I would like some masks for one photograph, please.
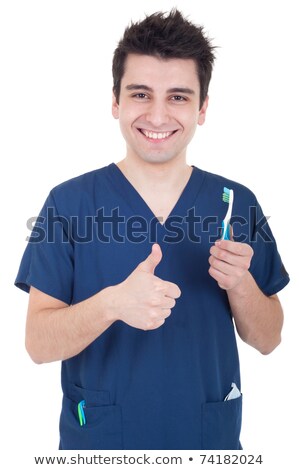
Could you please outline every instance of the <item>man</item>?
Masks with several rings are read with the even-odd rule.
[[[15,285],[30,292],[26,334],[27,351],[36,363],[62,360],[63,402],[60,423],[60,449],[240,449],[242,395],[234,323],[241,338],[264,354],[269,354],[279,343],[284,316],[276,293],[290,281],[277,251],[275,240],[253,193],[240,184],[187,165],[186,151],[197,127],[204,123],[208,104],[208,89],[214,59],[213,48],[201,29],[190,22],[174,9],[168,15],[156,13],[127,28],[115,52],[113,62],[113,117],[118,119],[127,147],[126,157],[117,163],[70,180],[52,190],[41,212],[24,255]],[[225,187],[234,189],[232,240],[221,240],[221,227],[228,205],[221,199]]]

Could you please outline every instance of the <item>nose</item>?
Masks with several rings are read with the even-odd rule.
[[[163,100],[154,99],[148,104],[148,108],[146,114],[146,118],[147,122],[151,125],[152,129],[152,130],[159,129],[164,125],[168,123],[169,123],[170,118],[169,114],[169,110],[167,106],[167,103]]]

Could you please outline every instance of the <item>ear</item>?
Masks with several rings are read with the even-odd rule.
[[[205,121],[206,113],[208,105],[209,99],[208,95],[205,99],[203,104],[199,112],[198,121],[198,125],[203,125]]]
[[[115,119],[118,119],[119,117],[119,106],[116,99],[114,92],[112,92],[112,114]]]

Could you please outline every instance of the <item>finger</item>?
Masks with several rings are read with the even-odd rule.
[[[181,292],[179,288],[176,284],[173,283],[168,281],[164,281],[163,292],[164,290],[164,295],[170,297],[174,299],[178,298],[181,296]]]
[[[172,311],[170,308],[163,308],[162,310],[162,314],[164,318],[165,319],[169,317],[171,315]]]
[[[243,259],[240,255],[236,255],[236,254],[218,247],[216,246],[212,246],[210,250],[210,254],[215,258],[230,264],[235,265]]]
[[[237,242],[229,240],[217,240],[214,246],[230,252],[235,254],[239,256],[252,256],[253,254],[253,250],[250,245],[249,245],[245,243]]]
[[[160,247],[157,243],[152,246],[151,252],[145,260],[138,265],[136,269],[139,271],[141,271],[153,274],[157,265],[159,264],[162,258],[162,252]]]
[[[240,267],[237,265],[230,264],[227,262],[220,260],[219,259],[212,256],[209,259],[210,266],[214,269],[226,275],[235,277],[237,276],[241,276],[243,272],[244,271],[242,267]]]
[[[163,297],[161,304],[161,308],[170,309],[174,307],[176,303],[175,299],[171,297],[165,296]]]
[[[229,287],[229,283],[230,277],[227,275],[223,273],[212,267],[209,268],[209,273],[213,279],[215,279],[220,287],[224,289],[226,289]]]
[[[250,266],[251,262],[251,256],[245,256],[236,254],[227,250],[221,249],[215,246],[210,249],[210,252],[212,256],[212,257],[227,264],[244,270],[248,270]],[[209,263],[211,260],[211,258],[209,258]]]
[[[153,330],[158,328],[164,324],[165,322],[165,318],[161,318],[163,319],[157,320],[156,321],[151,323],[148,327],[144,329],[144,331]]]

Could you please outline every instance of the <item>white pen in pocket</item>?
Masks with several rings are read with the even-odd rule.
[[[232,387],[230,391],[224,399],[224,401],[226,401],[238,398],[241,396],[241,392],[240,391],[235,383],[232,383],[231,386]]]

